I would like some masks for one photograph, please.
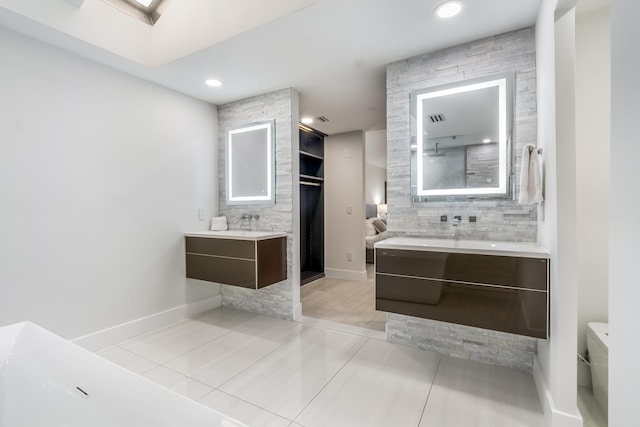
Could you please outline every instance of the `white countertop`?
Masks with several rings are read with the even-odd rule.
[[[534,243],[524,243],[492,241],[458,240],[418,238],[410,237],[394,237],[375,243],[374,248],[381,249],[420,250],[424,251],[445,252],[508,256],[535,258],[547,259],[551,256],[548,250]]]
[[[191,237],[218,238],[224,239],[245,240],[250,240],[254,241],[270,239],[273,238],[285,237],[288,235],[284,232],[262,231],[235,230],[217,231],[211,231],[208,230],[204,231],[186,232],[184,236]]]

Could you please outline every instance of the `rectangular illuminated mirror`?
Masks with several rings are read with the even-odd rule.
[[[512,73],[501,74],[414,91],[411,95],[412,129],[411,154],[411,188],[412,200],[416,202],[439,200],[478,198],[503,198],[511,196],[511,145],[513,98]]]
[[[275,203],[275,156],[274,121],[264,121],[229,130],[227,135],[226,156],[226,187],[227,203],[231,205],[236,204],[255,205]]]

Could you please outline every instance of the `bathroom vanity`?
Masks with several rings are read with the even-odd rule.
[[[376,309],[384,311],[539,338],[546,339],[548,335],[549,252],[534,244],[499,242],[406,238],[395,237],[375,244],[375,273]]]
[[[252,289],[258,289],[287,279],[287,264],[286,233],[271,232],[229,230],[227,231],[206,231],[189,233],[185,233],[186,265],[186,277]]]

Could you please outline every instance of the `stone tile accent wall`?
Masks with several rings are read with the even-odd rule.
[[[440,215],[462,215],[463,221],[456,231],[460,239],[535,242],[537,238],[537,212],[535,207],[524,207],[517,204],[519,190],[516,184],[513,199],[415,203],[410,202],[410,139],[411,135],[410,104],[410,91],[511,70],[515,73],[515,92],[513,150],[514,182],[518,181],[522,151],[525,144],[536,143],[536,93],[535,38],[533,28],[516,31],[490,37],[458,46],[392,63],[387,68],[387,110],[388,230],[390,236],[408,236],[442,238],[454,238],[454,230],[450,222],[440,223]],[[530,371],[537,348],[536,339],[389,313],[387,319],[387,336],[390,341],[408,344],[447,354]],[[477,217],[477,223],[469,223],[468,218],[471,214]]]
[[[499,154],[498,143],[491,143],[489,144],[473,145],[467,146],[466,155],[467,153],[466,184],[469,188],[486,186],[488,182],[497,182],[499,178],[499,174],[498,165],[495,161]]]
[[[410,108],[410,91],[513,70],[515,74],[515,93],[513,147],[514,155],[513,164],[514,182],[518,182],[523,146],[528,143],[536,143],[536,82],[534,30],[527,28],[392,63],[387,68],[388,210],[389,234],[393,236],[414,236],[440,238],[453,238],[454,230],[450,222],[440,223],[440,215],[462,215],[463,222],[456,231],[461,239],[535,242],[537,238],[537,211],[535,207],[521,206],[517,203],[519,188],[515,185],[514,198],[510,200],[483,200],[444,202],[411,203],[410,197],[410,141],[411,131]],[[477,217],[477,223],[469,223],[468,218],[471,214]]]
[[[495,331],[396,314],[387,313],[387,339],[392,342],[412,345],[425,350],[435,351],[439,353],[455,357],[474,360],[490,364],[532,372],[534,356],[537,352],[537,342],[535,338],[526,337]]]
[[[294,296],[293,285],[293,243],[294,217],[293,198],[294,172],[292,162],[292,149],[298,145],[298,133],[292,131],[298,122],[298,93],[293,89],[286,89],[218,106],[219,131],[219,214],[227,216],[230,229],[249,229],[267,231],[281,231],[287,233],[288,280],[257,290],[252,290],[226,285],[221,285],[222,305],[234,308],[287,319],[293,319]],[[275,120],[276,203],[272,205],[240,206],[226,204],[226,181],[225,172],[226,150],[226,136],[229,129],[266,120]],[[234,222],[234,219],[246,214],[259,214],[259,220]]]

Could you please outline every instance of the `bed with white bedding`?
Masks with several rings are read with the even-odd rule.
[[[367,218],[365,221],[365,237],[366,259],[366,263],[374,263],[374,252],[373,248],[375,243],[386,239],[387,237],[386,219],[373,216]],[[367,214],[370,210],[367,204]]]

